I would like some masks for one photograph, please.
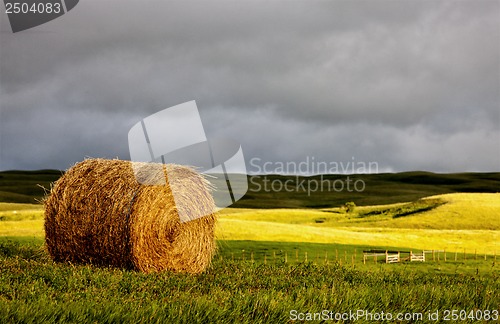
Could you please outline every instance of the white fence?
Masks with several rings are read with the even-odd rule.
[[[416,254],[412,252],[410,254],[410,261],[412,262],[414,261],[425,262],[425,252],[419,253],[420,254]]]
[[[426,258],[425,253],[431,253],[440,252],[435,250],[427,251],[423,251],[420,253],[413,253],[413,251],[406,252],[394,251],[390,251],[372,250],[370,251],[363,251],[363,263],[367,264],[366,261],[372,259],[375,263],[378,261],[378,257],[382,256],[385,257],[385,263],[398,263],[403,261],[407,261],[414,262],[414,261],[421,262],[425,262]],[[409,256],[402,258],[400,254],[405,254]]]

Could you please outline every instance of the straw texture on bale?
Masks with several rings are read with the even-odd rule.
[[[214,203],[207,180],[189,167],[168,164],[140,163],[118,160],[88,159],[70,168],[54,185],[50,194],[45,201],[45,222],[46,244],[49,253],[56,262],[90,263],[94,264],[137,269],[144,272],[155,272],[167,270],[177,272],[200,273],[208,266],[215,251],[214,232],[216,218]],[[137,181],[137,170],[141,171],[144,177],[153,178],[158,184],[154,185],[142,184]],[[180,215],[191,215],[192,221],[181,222]]]

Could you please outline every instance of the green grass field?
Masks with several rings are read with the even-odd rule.
[[[354,310],[392,314],[405,313],[426,315],[431,312],[455,309],[470,311],[483,310],[493,315],[500,301],[497,293],[499,288],[498,278],[473,274],[457,275],[433,274],[417,269],[380,265],[368,272],[334,263],[327,266],[312,263],[264,265],[245,261],[234,261],[215,259],[210,269],[204,273],[196,276],[181,274],[164,273],[147,275],[132,271],[76,265],[53,264],[39,250],[21,245],[18,251],[13,251],[18,257],[1,256],[0,291],[0,321],[5,322],[79,322],[195,322],[252,323],[259,322],[278,323],[290,321],[293,310],[303,313],[327,310],[342,313]]]
[[[288,322],[300,313],[318,313],[324,310],[334,312],[332,316],[359,310],[372,313],[389,313],[395,317],[399,314],[412,314],[413,322],[430,313],[439,312],[442,322],[445,310],[462,310],[467,312],[495,318],[500,300],[498,293],[500,287],[498,278],[474,273],[454,275],[443,273],[429,273],[418,268],[380,264],[370,271],[366,271],[334,263],[324,266],[311,262],[296,264],[264,264],[247,261],[234,261],[216,258],[208,271],[197,276],[182,274],[164,273],[148,275],[132,271],[77,265],[54,264],[38,249],[29,245],[3,246],[0,250],[0,321],[7,323],[17,322],[48,323],[128,322],[251,323],[261,322],[272,323]],[[365,317],[359,317],[360,322],[367,322]],[[464,323],[478,321],[468,318]],[[17,256],[8,256],[9,251]]]
[[[422,198],[413,194],[390,203],[383,199],[384,204],[359,206],[349,213],[345,208],[314,202],[315,208],[304,208],[302,201],[293,208],[265,209],[266,202],[256,208],[229,208],[221,211],[217,228],[218,251],[209,269],[200,275],[166,273],[146,274],[128,270],[81,265],[53,263],[44,248],[43,213],[41,204],[0,203],[0,322],[62,322],[164,322],[281,323],[308,316],[327,316],[322,310],[331,311],[331,317],[358,310],[375,314],[409,314],[413,322],[428,321],[430,314],[439,313],[439,322],[445,321],[446,310],[457,310],[467,315],[462,322],[478,323],[479,315],[495,319],[500,308],[500,269],[498,265],[500,258],[500,193],[452,193]],[[408,251],[437,250],[443,251],[426,255],[427,262],[405,262],[385,265],[383,258],[363,260],[362,251],[369,249]],[[369,318],[361,316],[358,322],[369,322]]]

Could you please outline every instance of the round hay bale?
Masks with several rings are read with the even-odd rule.
[[[118,160],[88,159],[70,168],[54,185],[49,196],[45,199],[45,223],[46,245],[53,260],[60,262],[89,263],[93,264],[137,269],[146,272],[155,272],[169,270],[177,272],[200,273],[208,266],[215,251],[214,230],[216,220],[215,207],[208,181],[191,168],[177,165],[149,163],[138,163]],[[161,184],[149,185],[137,182],[138,169],[143,177],[149,177]],[[191,215],[192,220],[183,222],[179,216],[180,211],[185,215]]]

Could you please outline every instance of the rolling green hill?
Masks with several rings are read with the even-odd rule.
[[[278,175],[254,176],[249,178],[249,189],[246,195],[232,207],[239,208],[321,208],[338,207],[348,201],[353,201],[357,205],[375,205],[414,201],[427,196],[460,192],[476,192],[493,193],[500,192],[500,173],[467,173],[439,174],[427,172],[406,172],[402,173],[339,175],[321,175],[308,177],[286,176]],[[365,190],[357,191],[353,188],[356,181],[362,181]],[[345,184],[349,181],[351,188],[350,192]],[[288,180],[288,188],[284,187]],[[360,184],[357,189],[362,189]],[[344,184],[343,190],[339,190]]]
[[[439,174],[427,172],[404,172],[402,173],[339,175],[319,175],[310,177],[275,175],[248,176],[248,183],[249,189],[246,195],[232,207],[239,208],[324,208],[337,207],[348,201],[353,201],[357,205],[374,205],[413,201],[427,196],[459,192],[478,192],[491,193],[500,192],[500,173],[465,173]],[[35,203],[44,197],[44,188],[50,189],[50,183],[55,181],[62,175],[63,171],[53,170],[42,170],[38,171],[8,171],[0,172],[0,202]],[[242,184],[232,184],[237,186]]]
[[[44,197],[46,191],[42,188],[50,189],[50,184],[58,179],[62,175],[62,171],[54,170],[22,171],[15,170],[11,171],[4,171],[0,172],[0,202],[23,203],[36,203]]]

